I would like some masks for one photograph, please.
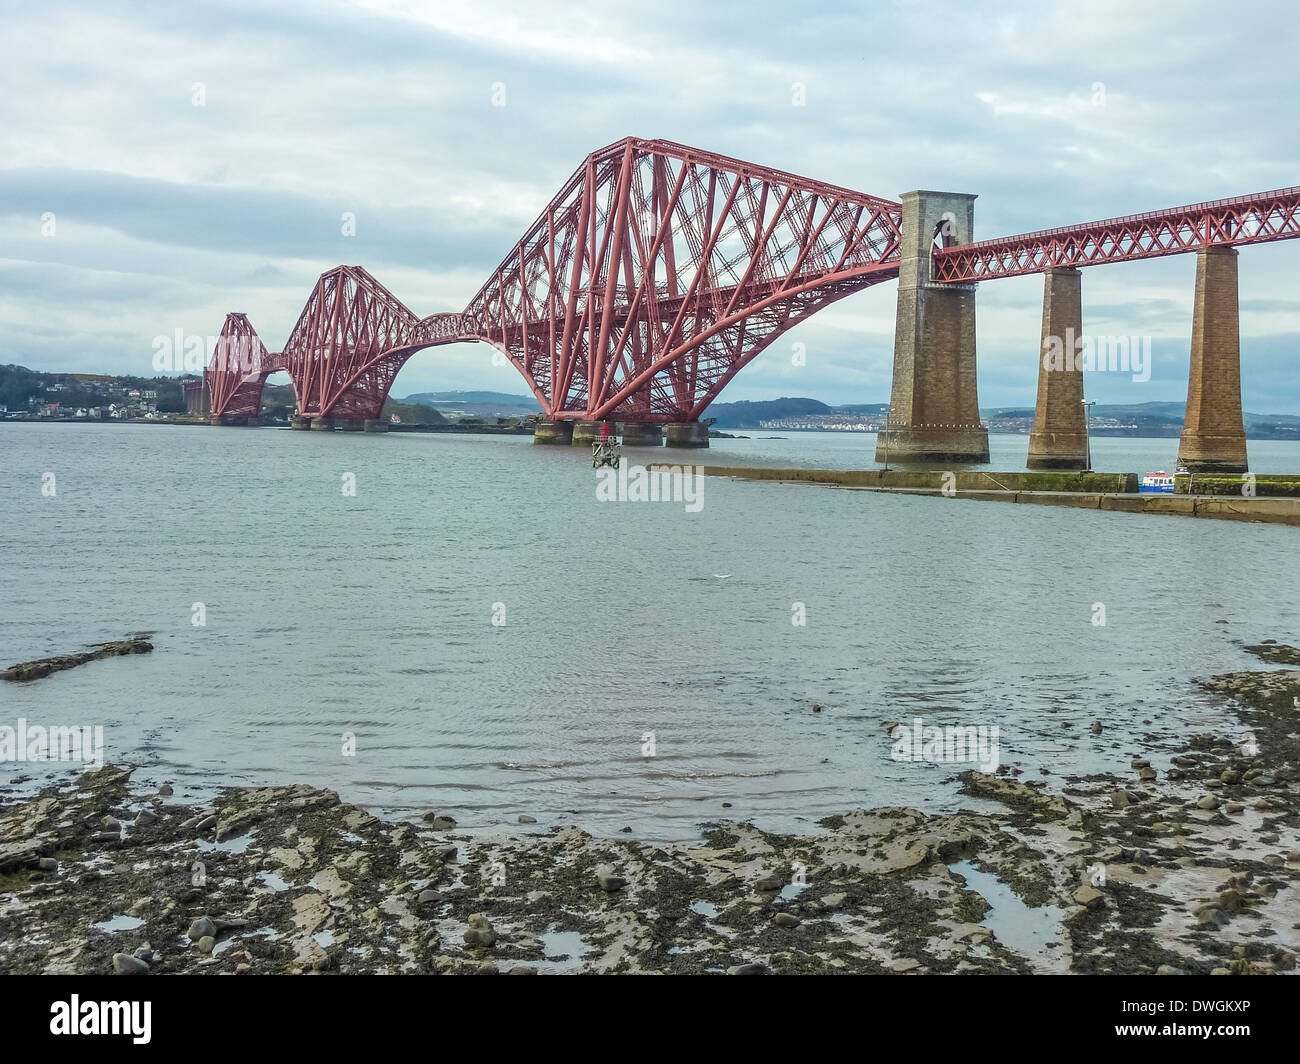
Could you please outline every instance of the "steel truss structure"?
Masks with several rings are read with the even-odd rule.
[[[302,416],[378,419],[395,377],[409,357],[422,348],[471,340],[490,343],[517,368],[550,419],[685,422],[696,420],[734,375],[785,332],[825,305],[898,275],[902,208],[896,202],[667,141],[626,138],[589,154],[461,312],[418,317],[361,266],[338,266],[321,275],[281,353],[269,354],[244,314],[229,314],[207,372],[212,416],[256,417],[265,378],[280,369],[289,372]],[[1063,267],[1177,254],[1216,244],[1242,244],[1300,236],[1300,187],[934,250],[933,280],[966,283]]]
[[[1238,245],[1300,237],[1300,187],[1283,189],[968,244],[935,250],[932,259],[932,278],[937,281],[964,283],[1038,272],[1055,267],[1079,267],[1101,263],[1134,260],[1191,252],[1213,245]]]

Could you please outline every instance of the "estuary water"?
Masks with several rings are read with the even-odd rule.
[[[206,795],[222,785],[309,782],[388,814],[448,813],[470,831],[512,830],[519,816],[650,838],[694,838],[705,823],[739,817],[776,830],[808,830],[821,816],[896,803],[937,811],[978,805],[957,793],[956,775],[972,765],[894,760],[882,721],[995,728],[1000,761],[1058,786],[1065,774],[1123,770],[1137,753],[1164,767],[1160,751],[1190,732],[1234,727],[1191,678],[1261,665],[1241,647],[1265,638],[1300,639],[1300,528],[886,495],[813,486],[707,479],[695,512],[681,502],[599,501],[590,457],[576,448],[533,447],[530,437],[334,433],[151,426],[0,424],[0,667],[146,631],[154,653],[99,661],[28,684],[0,684],[0,724],[103,726],[106,758],[139,765],[137,781],[174,781],[178,797]],[[871,434],[785,433],[785,439],[714,440],[710,451],[626,450],[625,461],[872,467]],[[1172,470],[1177,440],[1095,439],[1094,466],[1116,471]],[[0,784],[21,793],[80,769],[66,763],[0,763]],[[1256,472],[1300,470],[1300,444],[1251,442]],[[992,470],[1023,468],[1027,437],[994,436]]]

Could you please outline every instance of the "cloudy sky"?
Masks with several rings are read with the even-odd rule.
[[[976,237],[983,238],[1300,184],[1296,21],[1274,3],[1116,0],[979,4],[922,0],[818,4],[497,0],[280,0],[276,3],[2,3],[5,60],[0,74],[0,360],[47,370],[150,374],[155,336],[217,333],[227,310],[245,311],[272,351],[281,347],[318,273],[340,262],[363,264],[418,314],[460,309],[588,151],[628,135],[668,138],[891,198],[916,187],[977,193]],[[807,365],[797,368],[780,342],[740,373],[722,400],[802,395],[843,403],[888,399],[895,285],[889,283],[838,302],[787,336],[806,345]],[[1118,374],[1092,374],[1087,390],[1103,403],[1185,399],[1195,257],[1182,256],[1084,271],[1085,330],[1098,335],[1151,335],[1156,363],[1145,384]],[[1300,240],[1246,248],[1240,258],[1244,396],[1247,410],[1300,413]],[[1033,404],[1042,278],[1026,277],[982,285],[978,313],[981,405]],[[526,392],[513,368],[492,366],[486,345],[458,345],[417,354],[398,377],[393,394],[466,387]],[[342,213],[355,214],[356,236],[342,235]]]

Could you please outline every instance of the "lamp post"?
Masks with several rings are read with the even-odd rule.
[[[1085,418],[1085,434],[1087,450],[1087,467],[1084,472],[1092,472],[1090,437],[1090,422],[1091,408],[1097,401],[1081,400],[1082,405],[1084,405],[1086,413]]]

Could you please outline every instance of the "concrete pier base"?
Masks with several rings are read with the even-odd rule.
[[[543,445],[568,445],[572,442],[573,428],[573,422],[567,421],[542,419],[537,422],[534,431],[534,444]]]
[[[1237,249],[1216,245],[1198,250],[1188,395],[1178,461],[1191,472],[1243,473],[1248,469],[1241,396]]]
[[[663,443],[663,428],[659,423],[625,422],[618,425],[623,445],[631,447],[660,447]]]
[[[364,430],[366,419],[354,418],[340,418],[336,420],[336,426],[340,431],[359,432]]]
[[[382,419],[365,419],[363,425],[363,430],[368,433],[385,433],[389,431],[389,422]]]
[[[224,415],[208,418],[208,423],[212,425],[217,425],[225,427],[256,427],[260,425],[260,420],[256,418],[252,418],[241,416],[233,416]]]
[[[335,422],[333,418],[327,417],[315,417],[311,419],[310,429],[313,431],[333,431],[335,427]]]
[[[665,446],[681,448],[709,448],[708,427],[700,422],[687,422],[685,423],[670,423],[665,426]]]
[[[310,430],[310,419],[305,417],[298,416],[290,419],[289,428],[296,430]]]
[[[584,446],[589,447],[601,437],[601,427],[604,422],[576,421],[573,425],[571,443],[576,446]],[[615,426],[611,425],[611,432],[615,431]]]
[[[1079,354],[1082,331],[1081,276],[1079,269],[1059,268],[1045,270],[1041,344],[1039,350],[1038,392],[1026,463],[1029,469],[1056,470],[1084,470],[1089,464],[1086,412],[1084,407],[1083,370]]]
[[[876,460],[959,463],[989,462],[987,430],[980,424],[976,385],[975,286],[934,283],[930,277],[931,250],[937,233],[947,245],[972,242],[975,195],[912,190],[902,195],[902,245],[897,302],[893,377],[887,445],[883,431],[878,438]]]

